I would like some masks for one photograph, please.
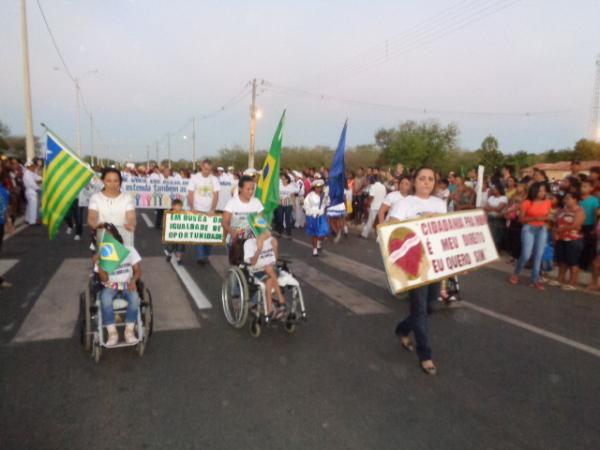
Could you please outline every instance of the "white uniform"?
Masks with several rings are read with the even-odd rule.
[[[41,181],[41,177],[36,173],[26,169],[23,175],[23,181],[25,189],[25,194],[27,202],[25,220],[29,224],[36,224],[39,216],[38,212],[39,210],[39,201],[38,190],[40,189],[38,181]]]

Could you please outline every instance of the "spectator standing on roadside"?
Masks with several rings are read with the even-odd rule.
[[[37,173],[37,169],[33,162],[28,162],[26,165],[26,169],[23,175],[23,182],[25,189],[25,193],[27,202],[25,218],[25,222],[31,225],[39,224],[39,198],[38,193],[41,183],[41,177]]]
[[[370,233],[377,218],[378,212],[386,195],[387,191],[380,178],[376,178],[374,183],[369,186],[368,193],[371,200],[370,202],[368,219],[363,228],[360,236],[365,239],[369,238]]]
[[[8,190],[0,183],[0,251],[1,251],[5,233],[12,234],[14,231],[12,219],[9,213],[10,209],[10,195]],[[0,275],[0,288],[7,288],[12,287],[12,283],[8,282]],[[0,164],[0,180],[2,177],[3,168]]]
[[[585,214],[585,218],[582,227],[582,231],[584,242],[584,246],[580,262],[580,268],[584,270],[588,270],[596,255],[595,249],[596,245],[595,225],[600,206],[600,201],[597,196],[592,195],[593,188],[593,184],[591,180],[587,179],[582,181],[580,187],[581,199],[579,203]]]

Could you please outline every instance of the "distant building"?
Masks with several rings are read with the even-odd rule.
[[[539,163],[522,170],[522,175],[531,174],[534,168],[544,170],[550,181],[563,179],[570,174],[570,169],[571,161],[562,161],[555,163]],[[600,161],[581,161],[581,173],[589,174],[590,169],[595,166],[600,166]]]

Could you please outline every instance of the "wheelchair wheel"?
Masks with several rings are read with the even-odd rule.
[[[93,342],[92,345],[93,346],[92,351],[92,356],[95,362],[97,363],[101,360],[100,359],[102,352],[102,347],[98,344],[100,343]]]
[[[141,302],[142,306],[142,321],[143,321],[146,340],[152,335],[153,331],[153,308],[152,297],[150,291],[146,288],[144,288],[142,300]]]
[[[291,334],[292,333],[296,330],[296,324],[293,322],[295,321],[295,317],[291,317],[287,319],[284,325],[284,327],[285,331]]]
[[[307,316],[304,301],[303,294],[300,286],[293,286],[292,289],[292,304],[290,312],[290,318],[291,316],[295,322],[300,317],[304,320],[306,320]]]
[[[144,355],[146,344],[146,342],[139,341],[137,345],[137,351],[139,356],[141,357]]]
[[[261,335],[262,331],[262,328],[259,321],[255,319],[250,322],[249,329],[250,334],[252,337],[257,338]]]
[[[88,285],[85,290],[83,294],[83,299],[82,305],[83,309],[82,314],[81,338],[83,346],[86,351],[90,351],[92,348],[92,338],[91,303],[92,303],[91,298],[90,286]]]
[[[228,323],[236,328],[240,328],[244,326],[247,320],[248,314],[249,289],[244,272],[238,267],[233,266],[229,269],[224,278],[222,289],[222,303],[225,316]]]

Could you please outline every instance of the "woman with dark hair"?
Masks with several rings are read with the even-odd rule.
[[[428,315],[428,304],[437,301],[440,293],[440,282],[409,290],[410,308],[409,316],[397,324],[395,331],[403,348],[413,352],[415,348],[409,336],[413,331],[416,341],[416,349],[422,371],[430,375],[434,375],[438,372],[432,360],[432,353],[429,344],[427,319]],[[415,172],[413,180],[414,186],[414,195],[410,195],[395,204],[390,213],[390,220],[403,221],[436,214],[443,214],[447,212],[447,205],[445,201],[435,196],[434,191],[436,184],[436,176],[433,169],[426,167],[421,167]]]
[[[544,286],[540,282],[540,269],[547,238],[547,230],[546,223],[549,219],[552,206],[551,201],[547,198],[548,188],[546,183],[536,182],[530,186],[526,200],[521,203],[520,220],[523,225],[521,233],[521,240],[522,250],[514,272],[509,281],[514,285],[518,284],[519,280],[519,276],[525,265],[533,255],[533,261],[531,281],[533,287],[539,290],[545,290]]]
[[[280,177],[279,194],[279,205],[274,212],[273,230],[281,236],[285,230],[285,235],[287,238],[291,238],[293,226],[292,212],[294,200],[298,193],[298,190],[296,184],[292,183],[291,177],[286,173],[282,173]]]
[[[114,168],[104,168],[100,177],[103,183],[103,189],[90,198],[88,209],[88,226],[95,231],[99,223],[112,223],[123,237],[124,244],[133,246],[134,238],[134,232],[136,225],[135,205],[131,196],[121,192],[122,177],[120,172]],[[100,236],[97,236],[98,242],[100,242]]]
[[[579,206],[580,197],[576,194],[569,192],[563,197],[563,207],[557,214],[553,233],[556,244],[556,257],[559,267],[558,282],[549,282],[550,285],[561,286],[566,290],[572,290],[576,289],[579,270],[579,263],[582,253],[584,245],[582,230],[582,224],[584,223],[585,215],[583,208]],[[570,273],[569,281],[566,280],[568,270]]]

